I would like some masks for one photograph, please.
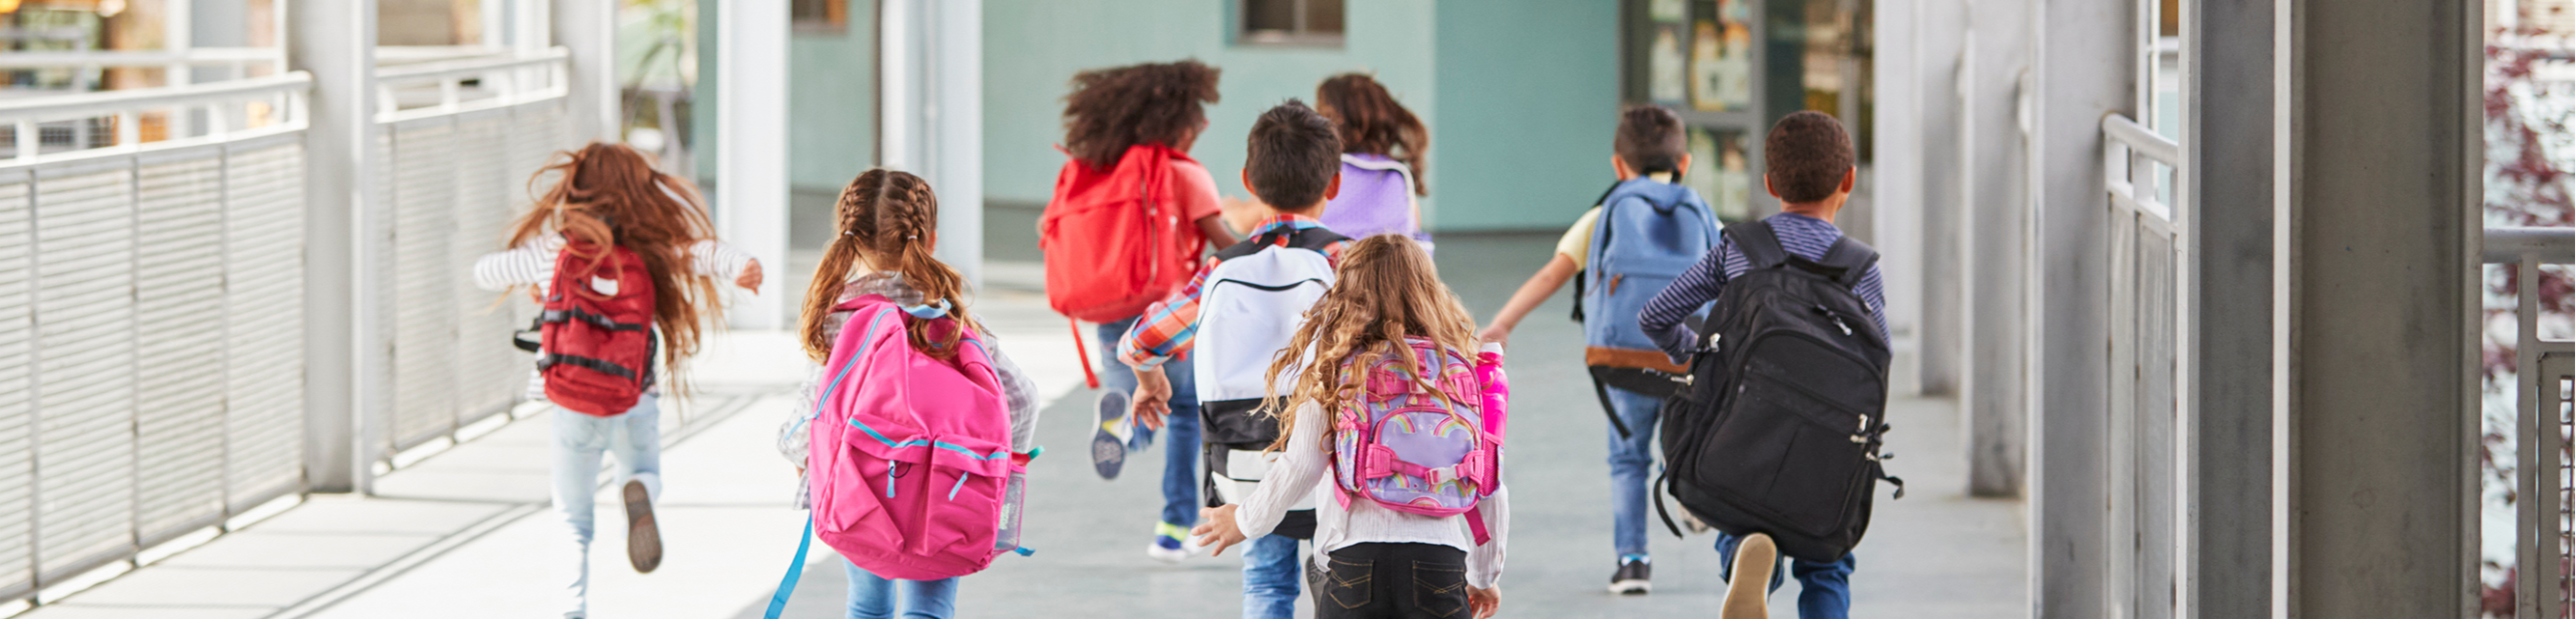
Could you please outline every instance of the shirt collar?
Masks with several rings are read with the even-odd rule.
[[[1291,213],[1279,213],[1262,220],[1255,225],[1250,233],[1251,236],[1257,236],[1268,232],[1275,228],[1284,226],[1294,230],[1300,230],[1321,226],[1319,220],[1303,215]]]

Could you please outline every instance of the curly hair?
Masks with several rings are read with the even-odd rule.
[[[690,250],[697,241],[716,238],[695,186],[685,179],[658,171],[648,155],[622,144],[594,142],[579,149],[554,153],[551,162],[530,178],[531,190],[550,175],[556,180],[513,225],[506,246],[518,247],[546,234],[561,234],[574,243],[567,248],[586,247],[604,256],[611,245],[627,248],[641,257],[653,281],[656,297],[653,326],[662,334],[661,360],[678,393],[688,392],[683,363],[699,349],[701,324],[721,324],[722,309],[715,279],[693,272]],[[583,256],[596,262],[600,255]]]
[[[1316,95],[1318,111],[1335,122],[1342,142],[1342,153],[1382,155],[1406,164],[1410,171],[1416,195],[1427,196],[1427,184],[1422,180],[1425,154],[1428,146],[1428,132],[1418,117],[1401,105],[1383,85],[1365,73],[1346,73],[1328,78],[1318,86]]]
[[[1176,147],[1194,137],[1206,124],[1203,105],[1218,102],[1219,70],[1193,59],[1169,63],[1150,63],[1078,72],[1071,80],[1072,92],[1064,98],[1065,147],[1075,158],[1096,169],[1112,169],[1130,147],[1152,143]]]
[[[827,321],[854,269],[863,266],[900,273],[903,283],[920,292],[925,302],[944,301],[950,306],[949,316],[968,328],[983,332],[966,311],[964,279],[960,273],[931,256],[931,241],[937,228],[938,202],[928,182],[910,173],[879,168],[864,172],[843,189],[836,204],[837,232],[814,273],[800,317],[800,332],[806,352],[817,362],[827,362],[834,342],[826,334]],[[912,347],[936,358],[950,358],[962,333],[952,330],[937,330],[927,321],[908,321],[907,332]]]
[[[1764,149],[1765,165],[1771,184],[1783,202],[1794,204],[1817,202],[1830,197],[1853,170],[1855,156],[1852,141],[1841,123],[1831,115],[1809,110],[1792,113],[1778,121],[1766,137]]]
[[[1304,314],[1301,325],[1274,358],[1265,376],[1268,387],[1262,412],[1279,420],[1281,437],[1270,449],[1282,449],[1294,431],[1295,416],[1291,411],[1310,401],[1328,412],[1337,410],[1365,389],[1365,376],[1343,370],[1342,360],[1357,369],[1371,366],[1390,353],[1399,356],[1410,377],[1421,377],[1420,361],[1405,348],[1407,336],[1422,337],[1455,354],[1472,358],[1476,350],[1475,323],[1454,293],[1441,282],[1431,259],[1410,237],[1386,233],[1355,241],[1340,255],[1335,284]],[[1326,427],[1321,444],[1328,451],[1334,443],[1334,427]],[[1292,377],[1290,394],[1279,393],[1282,377]]]

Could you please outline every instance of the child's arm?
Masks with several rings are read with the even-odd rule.
[[[1149,428],[1161,428],[1172,390],[1162,368],[1164,363],[1186,353],[1193,345],[1199,314],[1199,301],[1209,269],[1203,268],[1182,289],[1166,300],[1149,306],[1118,344],[1119,359],[1133,368],[1139,384],[1130,400],[1138,422]]]
[[[756,291],[764,279],[760,263],[749,253],[717,240],[705,239],[691,245],[692,269],[695,273],[716,278],[721,281],[728,280],[745,289]]]
[[[560,246],[560,237],[549,236],[507,250],[485,254],[477,259],[472,271],[477,287],[489,291],[501,291],[523,285],[542,285],[550,280]]]
[[[1476,509],[1483,519],[1489,536],[1488,542],[1477,546],[1468,554],[1467,586],[1477,589],[1491,589],[1497,586],[1503,570],[1509,519],[1508,484],[1499,484],[1494,492],[1480,501]]]
[[[1014,452],[1029,453],[1034,447],[1035,431],[1041,408],[1036,396],[1037,387],[1021,368],[1004,353],[999,344],[988,340],[991,359],[1002,388],[1011,419],[1011,447]]]
[[[1227,224],[1223,215],[1207,215],[1196,220],[1195,224],[1212,246],[1220,249],[1234,245],[1240,241]]]
[[[1294,412],[1296,421],[1280,457],[1242,504],[1228,504],[1211,510],[1206,521],[1192,530],[1214,557],[1226,548],[1270,532],[1284,519],[1287,511],[1305,495],[1315,491],[1327,468],[1329,452],[1322,449],[1321,434],[1330,421],[1320,406],[1310,401],[1300,404]]]
[[[1551,259],[1518,290],[1478,336],[1481,341],[1506,344],[1510,333],[1524,317],[1553,294],[1580,271],[1571,258],[1559,253],[1551,255]]]
[[[1675,364],[1685,363],[1696,348],[1698,336],[1682,324],[1683,320],[1719,296],[1725,284],[1722,257],[1732,250],[1731,240],[1722,240],[1719,246],[1709,252],[1663,291],[1647,303],[1638,318],[1639,328],[1661,348]]]

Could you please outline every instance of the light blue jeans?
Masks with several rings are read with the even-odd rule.
[[[1299,556],[1299,540],[1277,535],[1266,535],[1249,542],[1243,554],[1243,619],[1293,619],[1301,585],[1302,565]]]
[[[1653,496],[1647,486],[1655,474],[1654,433],[1663,399],[1612,387],[1606,388],[1613,411],[1632,433],[1623,440],[1616,427],[1607,427],[1614,528],[1614,549],[1621,557],[1648,554],[1648,537],[1646,521],[1649,499]]]
[[[852,619],[893,619],[900,598],[903,619],[946,619],[955,616],[954,605],[959,580],[955,577],[929,581],[899,580],[882,578],[856,566],[844,559],[844,568],[849,582],[847,618]]]
[[[651,497],[659,498],[660,443],[657,396],[646,394],[624,414],[601,417],[554,406],[552,416],[552,503],[563,520],[571,543],[560,552],[558,566],[569,566],[569,573],[559,575],[562,609],[567,616],[586,615],[588,552],[595,530],[595,500],[603,453],[612,454],[618,466],[615,487],[630,479],[642,482]]]

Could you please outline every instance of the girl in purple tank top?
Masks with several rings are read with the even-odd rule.
[[[1343,144],[1340,193],[1329,201],[1320,218],[1326,228],[1355,239],[1380,234],[1403,234],[1431,249],[1430,237],[1423,230],[1417,198],[1428,194],[1419,177],[1428,139],[1427,130],[1416,116],[1397,102],[1383,86],[1367,74],[1349,73],[1327,78],[1317,90],[1318,111],[1335,122]]]

